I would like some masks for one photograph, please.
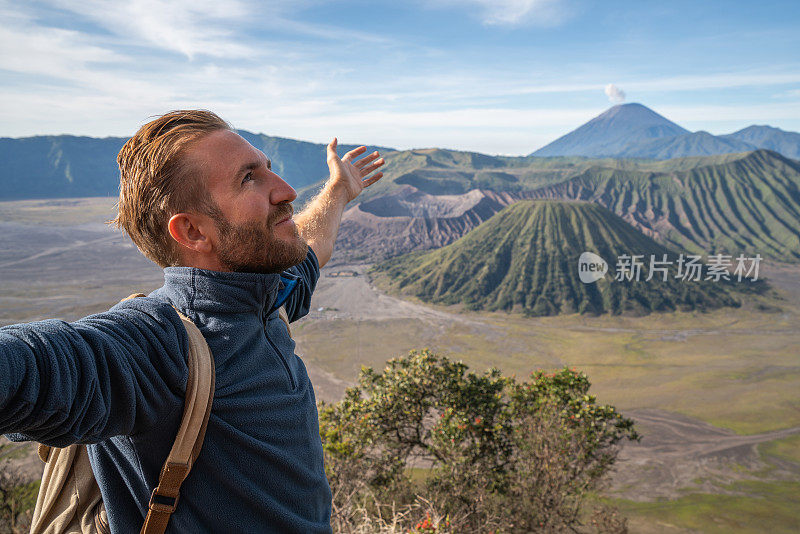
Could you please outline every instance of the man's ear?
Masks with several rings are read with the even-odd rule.
[[[201,215],[189,213],[179,213],[172,216],[168,223],[168,230],[173,239],[183,247],[195,252],[204,254],[210,253],[213,249],[212,236],[209,230],[213,225],[209,224],[208,218]]]

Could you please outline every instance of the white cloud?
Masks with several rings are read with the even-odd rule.
[[[47,0],[63,14],[57,29],[37,5],[0,0],[3,24],[0,28],[0,71],[0,114],[3,118],[2,136],[65,133],[89,135],[128,135],[150,116],[183,106],[215,109],[236,126],[273,135],[324,141],[337,134],[343,141],[370,142],[399,147],[440,146],[498,153],[527,153],[584,123],[602,111],[600,80],[611,78],[671,119],[693,128],[711,129],[736,119],[766,122],[790,129],[800,117],[796,104],[771,107],[729,106],[661,109],[653,99],[666,92],[681,93],[681,98],[704,89],[751,86],[796,89],[800,80],[796,65],[775,65],[771,70],[647,78],[587,68],[573,70],[542,66],[535,70],[510,67],[500,61],[480,68],[448,61],[447,49],[428,50],[418,43],[402,43],[372,32],[368,23],[353,31],[292,19],[295,3],[267,3],[258,8],[252,0],[178,1],[168,4],[151,0],[134,0],[129,4],[115,3],[118,13],[97,0],[86,3]],[[538,11],[532,3],[465,1],[471,5],[504,12],[508,24],[523,24]],[[260,30],[277,24],[285,33]],[[695,120],[708,120],[708,126],[696,124]]]
[[[785,91],[780,93],[774,94],[773,93],[772,98],[800,98],[800,89],[793,89]]]
[[[355,31],[292,20],[288,14],[314,0],[296,0],[292,2],[241,0],[127,0],[123,2],[110,2],[106,0],[49,0],[54,7],[80,15],[119,37],[146,43],[155,48],[180,53],[191,59],[201,56],[226,59],[252,59],[279,51],[263,47],[265,39],[253,39],[253,21],[258,21],[257,34],[278,28],[281,32],[324,39],[372,42],[387,42],[385,37],[365,31]]]
[[[509,26],[516,26],[528,24],[540,26],[549,26],[558,25],[568,18],[571,13],[566,6],[565,0],[433,0],[434,5],[462,7],[468,10],[478,7],[480,20],[486,25]]]
[[[110,2],[103,0],[84,0],[78,1],[52,0],[53,6],[82,16],[118,36],[137,39],[157,48],[177,52],[191,58],[201,54],[212,57],[229,58],[250,57],[254,51],[254,47],[238,42],[233,30],[234,23],[246,21],[249,14],[249,7],[240,0],[130,0],[124,2]]]
[[[126,132],[132,116],[137,120],[178,107],[213,107],[235,110],[240,105],[250,112],[270,107],[290,106],[317,98],[331,86],[324,82],[332,77],[344,77],[343,89],[348,87],[347,78],[356,78],[331,67],[330,60],[287,42],[273,42],[248,38],[246,31],[234,36],[233,29],[248,16],[247,5],[237,0],[181,2],[170,4],[140,0],[110,8],[109,3],[94,1],[67,4],[54,0],[52,5],[101,25],[106,31],[55,28],[41,23],[38,13],[24,4],[13,4],[0,0],[0,11],[6,23],[0,26],[0,69],[16,74],[0,82],[0,104],[5,124],[3,135],[27,135],[41,133],[119,134],[121,119]],[[299,30],[326,39],[351,40],[353,35],[328,32],[324,26],[302,24]],[[226,23],[215,29],[216,17],[225,17]],[[92,120],[95,116],[106,117],[106,126]],[[369,33],[363,32],[355,38],[369,39]],[[190,58],[201,55],[210,56],[200,60]],[[250,43],[246,46],[236,44],[239,40]],[[180,53],[164,55],[163,50]]]
[[[626,95],[624,91],[614,84],[608,84],[605,88],[605,93],[609,99],[610,102],[617,104],[621,103],[625,101]]]
[[[733,121],[737,121],[748,124],[756,122],[762,124],[766,121],[800,121],[800,102],[741,104],[721,105],[680,105],[658,106],[657,111],[670,119],[683,125],[684,123],[701,128],[712,130],[711,126],[702,126],[717,123],[727,123]]]
[[[62,77],[73,78],[76,70],[88,69],[88,64],[109,63],[124,61],[122,57],[112,51],[92,43],[81,34],[71,30],[35,28],[21,23],[18,19],[17,24],[0,25],[0,47],[4,52],[0,57],[0,68],[18,73],[39,74],[50,77]]]

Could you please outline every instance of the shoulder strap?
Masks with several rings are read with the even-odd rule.
[[[291,337],[291,329],[289,321],[288,314],[284,306],[279,307],[279,316],[281,320],[285,323],[290,339]]]
[[[182,483],[188,475],[201,450],[214,396],[215,374],[213,356],[201,332],[191,320],[177,310],[189,337],[188,364],[188,376],[183,416],[179,429],[171,450],[163,466],[157,487],[153,490],[149,503],[149,510],[140,534],[164,534],[171,515],[176,509]],[[138,294],[128,298],[144,295]]]

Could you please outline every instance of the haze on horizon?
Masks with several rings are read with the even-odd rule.
[[[608,3],[579,0],[457,0],[411,1],[396,5],[388,2],[302,0],[297,2],[238,0],[134,0],[123,2],[45,0],[23,3],[1,0],[0,57],[0,136],[13,137],[62,133],[97,136],[128,136],[151,115],[186,106],[213,109],[240,129],[324,143],[336,134],[344,142],[364,142],[404,149],[434,146],[498,154],[527,154],[566,133],[618,102],[640,102],[688,129],[723,135],[752,124],[768,124],[787,130],[800,131],[800,34],[800,3],[788,1],[679,1],[655,4],[630,1]]]

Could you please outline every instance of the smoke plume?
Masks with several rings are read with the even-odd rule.
[[[610,102],[617,104],[624,102],[626,97],[625,92],[614,84],[608,84],[605,88],[605,93],[608,97]]]

